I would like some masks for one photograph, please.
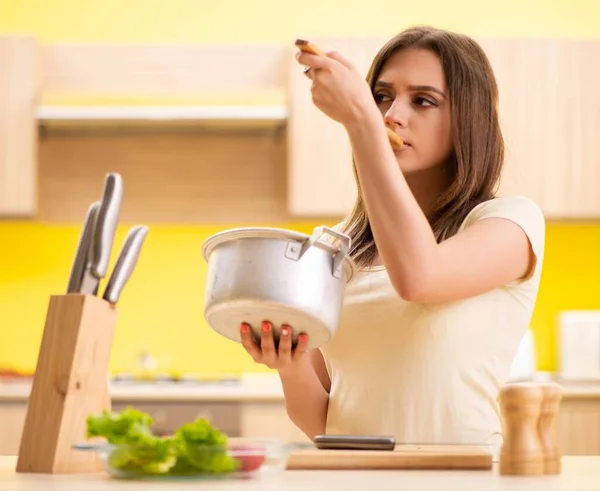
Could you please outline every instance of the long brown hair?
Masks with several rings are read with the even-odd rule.
[[[466,215],[478,204],[494,197],[504,161],[504,143],[498,116],[498,91],[495,76],[486,54],[476,42],[467,36],[425,26],[418,26],[403,31],[387,42],[376,55],[368,72],[367,79],[372,91],[382,69],[389,58],[400,49],[411,47],[428,49],[439,55],[449,90],[453,151],[447,163],[451,183],[438,198],[428,219],[438,243],[456,233]],[[359,267],[369,266],[378,254],[362,196],[355,166],[354,173],[358,191],[354,207],[344,224],[344,230],[352,239],[351,255]]]

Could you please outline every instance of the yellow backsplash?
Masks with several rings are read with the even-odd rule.
[[[264,372],[269,370],[253,363],[240,346],[214,333],[205,323],[202,312],[206,265],[200,254],[201,245],[208,236],[229,226],[174,226],[150,225],[150,230],[135,272],[123,292],[119,306],[119,313],[110,366],[111,371],[138,370],[138,354],[144,349],[156,358],[158,371],[215,373]],[[64,294],[79,232],[79,225],[46,225],[29,222],[0,222],[0,367],[9,367],[26,371],[34,370],[50,294]],[[559,310],[600,308],[600,223],[567,223],[548,223],[545,264],[540,293],[532,321],[540,370],[555,369],[555,320]],[[111,263],[111,270],[128,228],[123,224],[117,232]],[[291,223],[284,226],[309,233],[315,223]]]

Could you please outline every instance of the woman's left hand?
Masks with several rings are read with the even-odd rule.
[[[377,110],[369,85],[356,68],[351,63],[336,52],[327,53],[327,57],[320,56],[300,51],[296,57],[299,63],[309,68],[306,74],[313,82],[311,89],[313,102],[321,111],[331,118],[344,125],[350,125],[360,120],[370,111]]]

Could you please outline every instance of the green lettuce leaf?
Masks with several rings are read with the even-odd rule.
[[[89,416],[87,420],[87,438],[102,437],[117,447],[109,456],[109,465],[113,468],[135,474],[172,474],[224,473],[236,470],[239,465],[238,461],[227,454],[227,435],[212,426],[208,420],[201,418],[183,425],[171,437],[157,437],[152,430],[153,420],[151,416],[134,408],[128,407],[119,413],[106,411],[99,415]]]

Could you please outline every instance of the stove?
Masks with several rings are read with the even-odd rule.
[[[109,378],[110,382],[115,385],[142,384],[164,384],[182,386],[205,386],[209,385],[228,386],[238,386],[241,381],[241,377],[232,374],[216,375],[207,375],[191,373],[184,374],[156,373],[138,373],[120,372]]]

